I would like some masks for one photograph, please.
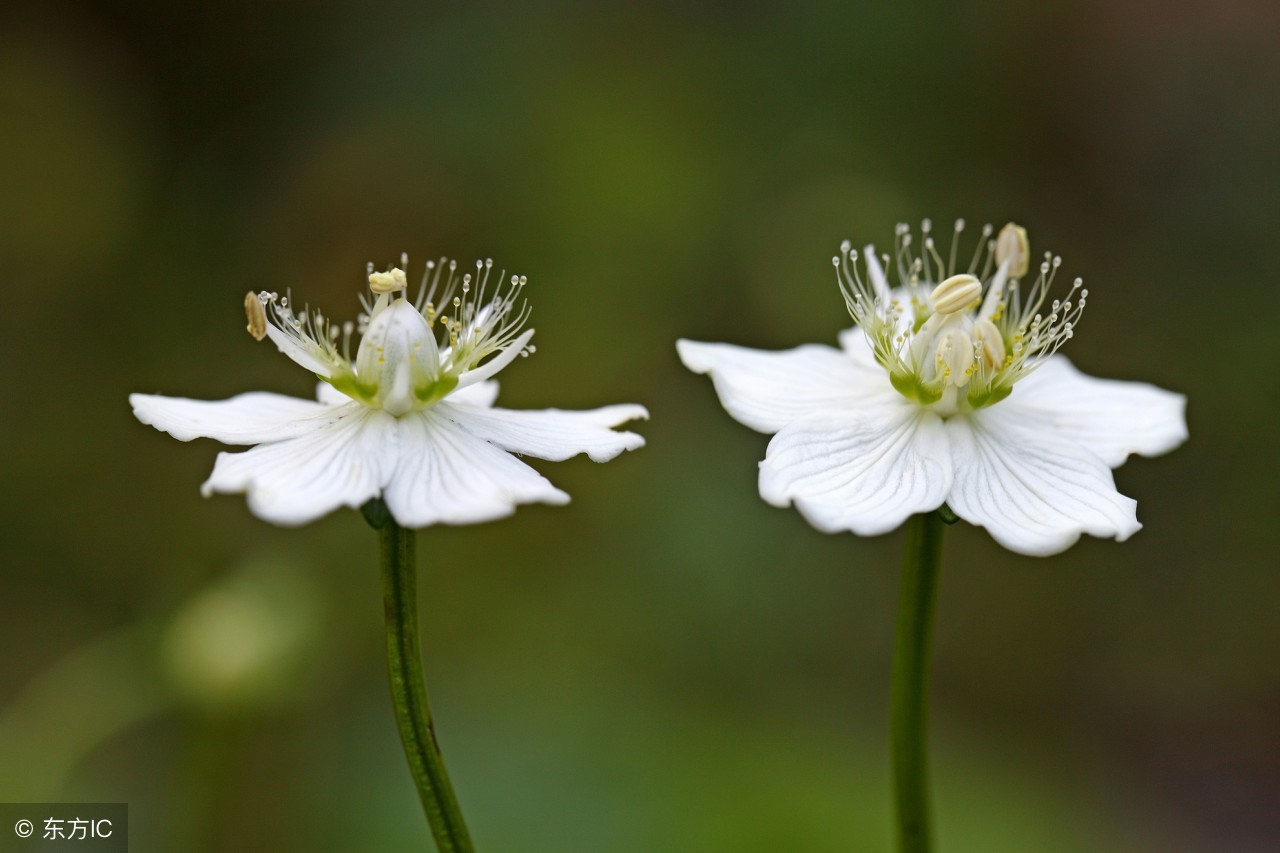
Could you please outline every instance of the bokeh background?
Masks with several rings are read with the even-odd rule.
[[[950,851],[1259,851],[1280,849],[1280,535],[1275,427],[1280,401],[1274,248],[1280,141],[1280,12],[1264,0],[1037,3],[271,3],[55,2],[9,4],[0,16],[0,317],[13,366],[0,425],[0,800],[129,801],[135,851],[421,850],[426,832],[393,726],[385,679],[375,535],[353,511],[292,531],[258,522],[234,496],[203,500],[197,492],[219,446],[179,443],[134,421],[125,398],[132,390],[217,399],[253,388],[308,395],[314,380],[242,329],[246,289],[284,289],[337,317],[354,316],[365,261],[487,256],[529,277],[539,353],[502,373],[504,404],[518,408],[644,402],[648,447],[602,466],[583,459],[538,467],[575,497],[567,508],[527,507],[500,524],[427,530],[419,545],[427,670],[442,743],[478,844],[490,851],[883,851],[890,846],[886,700],[901,537],[824,536],[757,498],[754,471],[768,439],[734,423],[673,353],[679,335],[775,348],[833,338],[848,322],[829,264],[841,238],[887,243],[897,220],[1021,221],[1091,286],[1090,308],[1069,353],[1088,373],[1152,381],[1189,395],[1191,442],[1166,458],[1133,460],[1116,473],[1147,527],[1128,543],[1088,540],[1047,561],[1010,555],[972,527],[949,531],[937,630],[932,728],[941,848]]]

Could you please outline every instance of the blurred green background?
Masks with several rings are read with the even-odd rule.
[[[427,671],[443,747],[478,844],[489,851],[875,851],[888,849],[887,687],[901,537],[827,537],[757,498],[754,473],[768,441],[725,416],[706,381],[681,369],[672,344],[680,336],[779,348],[833,338],[848,322],[829,263],[841,238],[887,243],[897,220],[1020,221],[1091,287],[1089,311],[1068,353],[1088,373],[1150,381],[1189,395],[1191,442],[1167,458],[1132,461],[1116,473],[1147,527],[1127,544],[1089,540],[1048,561],[1010,555],[972,527],[949,532],[936,640],[933,734],[941,848],[948,851],[1259,851],[1280,849],[1280,535],[1275,440],[1280,404],[1280,339],[1272,322],[1280,112],[1280,12],[1266,2],[900,3],[298,3],[12,3],[0,16],[0,254],[7,301],[0,315],[17,377],[3,403],[0,623],[0,800],[129,801],[136,851],[421,850],[426,830],[396,737],[386,689],[375,535],[353,511],[292,531],[257,522],[239,498],[198,496],[219,446],[179,443],[133,420],[125,396],[133,390],[217,399],[254,388],[308,396],[315,380],[244,332],[243,292],[286,288],[337,318],[354,316],[365,261],[487,256],[528,277],[538,353],[501,374],[505,406],[648,405],[647,447],[602,467],[584,459],[538,467],[575,498],[567,508],[528,507],[499,524],[428,530],[419,541]]]

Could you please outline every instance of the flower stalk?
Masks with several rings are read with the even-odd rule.
[[[934,616],[945,519],[939,511],[911,516],[907,526],[907,541],[900,591],[892,673],[890,735],[898,850],[902,853],[928,853],[932,848],[932,827],[927,760],[927,702]]]
[[[442,853],[471,853],[474,849],[437,743],[425,686],[418,629],[416,584],[415,531],[399,526],[379,499],[364,505],[365,518],[379,531],[385,611],[387,658],[393,707],[406,758],[438,849]]]

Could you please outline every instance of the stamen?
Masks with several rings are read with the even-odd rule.
[[[988,246],[990,237],[994,230],[992,224],[988,223],[983,225],[982,230],[982,236],[975,247],[974,253],[967,271],[972,275],[976,271],[984,246]],[[985,271],[981,278],[986,278]]]
[[[369,287],[371,291],[377,294],[387,294],[407,289],[407,280],[404,270],[397,267],[384,272],[371,273],[368,277]]]
[[[1014,382],[1034,371],[1072,337],[1088,296],[1078,278],[1064,298],[1053,298],[1051,293],[1062,257],[1047,252],[1034,281],[1020,287],[1029,265],[1029,242],[1024,228],[1009,222],[997,235],[990,223],[983,227],[966,272],[956,273],[959,240],[966,224],[957,219],[945,259],[932,236],[932,222],[923,220],[918,240],[904,223],[895,227],[893,255],[885,255],[885,268],[897,267],[898,289],[886,294],[874,266],[873,256],[865,254],[869,278],[864,278],[858,268],[859,254],[846,239],[832,261],[847,308],[863,332],[877,362],[888,371],[895,388],[921,405],[934,406],[945,416],[998,403],[1008,396]],[[911,322],[904,321],[903,289],[912,303]],[[923,244],[918,256],[912,246]],[[953,389],[966,389],[958,397]]]
[[[837,282],[850,314],[866,334],[878,362],[892,370],[901,365],[902,360],[899,351],[903,341],[899,338],[895,340],[895,331],[901,309],[896,300],[885,301],[876,291],[870,266],[874,261],[873,256],[868,262],[868,275],[864,280],[858,269],[859,252],[853,248],[850,241],[846,240],[840,245],[841,254],[831,258],[837,274]]]
[[[938,271],[938,277],[950,276],[951,272],[951,268],[945,264],[936,249],[934,240],[931,237],[925,241],[925,248],[928,253],[933,259]],[[931,277],[926,274],[926,278]]]
[[[1011,222],[1003,227],[996,239],[995,246],[995,255],[997,264],[1009,263],[1009,277],[1014,278],[1021,278],[1027,274],[1029,262],[1029,241],[1026,229]]]
[[[245,308],[247,319],[247,330],[255,340],[260,341],[266,337],[266,328],[267,320],[263,302],[258,295],[251,291],[245,295]]]
[[[975,277],[964,273],[948,278],[939,284],[929,296],[936,312],[940,314],[953,314],[967,309],[982,294],[982,283]]]
[[[960,235],[963,231],[965,226],[965,220],[959,217],[954,224],[954,228],[951,242],[947,269],[949,273],[954,273],[956,262],[956,254]]]

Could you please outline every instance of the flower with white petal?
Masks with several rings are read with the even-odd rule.
[[[1058,350],[1071,336],[1085,306],[1087,292],[1076,278],[1059,299],[1050,295],[1062,259],[1050,254],[1033,267],[1025,230],[1011,223],[996,235],[989,225],[964,269],[957,267],[958,220],[946,260],[939,252],[926,219],[918,256],[911,228],[898,226],[893,255],[878,257],[872,245],[859,252],[846,242],[834,263],[844,300],[857,326],[840,334],[841,349],[811,344],[778,353],[681,339],[676,346],[686,367],[710,375],[724,408],[739,422],[773,436],[758,474],[761,497],[777,507],[793,505],[820,531],[876,535],[895,529],[909,516],[948,506],[958,517],[985,528],[1005,547],[1025,554],[1048,555],[1067,549],[1082,533],[1124,540],[1139,529],[1135,502],[1117,492],[1111,472],[1131,454],[1155,455],[1171,450],[1186,440],[1185,397],[1146,384],[1098,379],[1081,374]],[[895,269],[900,285],[891,288],[885,266]]]
[[[246,452],[221,452],[201,493],[246,493],[250,510],[265,520],[284,525],[302,525],[341,506],[358,507],[379,496],[401,527],[474,523],[506,516],[523,503],[566,504],[570,497],[512,453],[559,461],[582,453],[599,462],[644,445],[642,436],[612,428],[648,414],[642,405],[615,405],[587,411],[519,411],[495,407],[497,383],[492,377],[519,356],[533,352],[522,276],[491,275],[492,261],[476,262],[476,272],[458,276],[456,262],[429,263],[416,300],[407,299],[407,278],[401,267],[370,274],[359,323],[332,324],[317,311],[295,311],[287,297],[265,291],[245,297],[249,332],[258,340],[269,336],[281,352],[320,378],[316,402],[254,391],[219,402],[139,394],[129,396],[136,418],[185,442],[203,436],[231,445],[257,445]],[[352,337],[359,333],[359,342],[352,357]]]

